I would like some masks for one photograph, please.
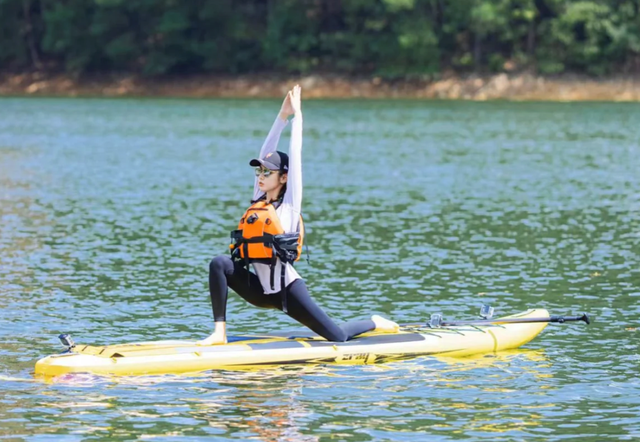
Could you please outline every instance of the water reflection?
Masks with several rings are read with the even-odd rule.
[[[55,381],[56,388],[45,393],[50,400],[41,400],[41,406],[66,416],[66,425],[75,428],[100,416],[106,425],[90,426],[81,432],[86,437],[116,437],[127,432],[141,438],[215,435],[222,438],[254,438],[277,441],[318,440],[325,435],[352,437],[354,431],[366,440],[375,439],[378,431],[390,438],[395,433],[413,437],[430,428],[440,431],[450,430],[461,434],[496,433],[517,428],[522,421],[532,426],[539,426],[539,410],[553,405],[546,402],[544,387],[552,383],[551,364],[542,351],[521,350],[500,353],[491,357],[422,359],[397,363],[355,367],[345,366],[297,366],[245,371],[217,371],[189,376],[157,376],[109,377],[82,375],[66,375]],[[516,381],[521,385],[519,390],[504,388]],[[503,424],[495,424],[495,413],[500,413]],[[502,403],[495,405],[496,395],[500,395]],[[518,410],[513,409],[514,402],[522,405]],[[47,423],[57,426],[54,418]]]

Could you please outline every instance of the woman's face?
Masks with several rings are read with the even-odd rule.
[[[287,182],[287,174],[282,174],[278,171],[274,171],[261,167],[259,168],[256,168],[256,174],[259,170],[258,181],[259,189],[265,193],[267,193],[277,189],[282,186]]]

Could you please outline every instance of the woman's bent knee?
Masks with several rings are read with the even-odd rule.
[[[231,258],[227,256],[221,255],[223,256],[217,256],[212,259],[209,265],[210,272],[220,272],[225,273],[229,267],[229,263],[231,263]]]
[[[348,338],[347,334],[340,329],[340,332],[327,332],[323,337],[329,341],[334,342],[347,342]]]

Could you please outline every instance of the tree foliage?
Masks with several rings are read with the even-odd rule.
[[[640,64],[640,16],[638,0],[241,0],[0,0],[0,68],[16,70],[32,69],[63,70],[79,74],[89,72],[128,72],[152,75],[192,72],[248,73],[253,72],[308,73],[318,71],[398,77],[432,75],[444,70],[498,72],[506,69],[533,68],[545,73],[584,72],[596,75],[636,70]]]

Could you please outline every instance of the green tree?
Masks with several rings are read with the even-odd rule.
[[[155,75],[210,71],[232,73],[260,72],[305,73],[321,71],[382,75],[388,78],[431,75],[445,69],[487,71],[500,71],[508,67],[536,67],[542,73],[573,71],[598,75],[624,69],[628,72],[640,68],[640,5],[636,0],[244,0],[0,0],[0,62],[5,69],[65,69],[73,73],[123,71]]]

